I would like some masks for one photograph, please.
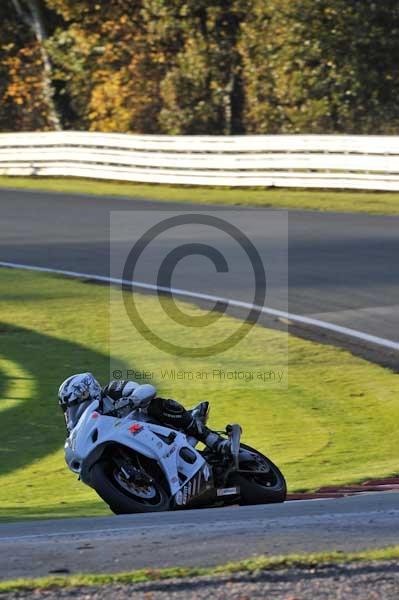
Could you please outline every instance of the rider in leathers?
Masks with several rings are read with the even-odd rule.
[[[156,395],[156,388],[147,384],[141,385],[135,382],[127,380],[113,380],[102,388],[98,382],[91,373],[82,373],[70,377],[61,384],[58,395],[60,404],[66,416],[67,429],[71,430],[76,424],[81,415],[90,403],[94,400],[99,400],[99,411],[106,415],[118,417],[124,417],[134,409],[140,409],[144,414],[162,424],[180,430],[200,441],[213,450],[222,453],[229,453],[231,443],[212,431],[205,425],[208,414],[209,402],[203,402],[192,410],[186,410],[183,405],[174,400],[161,398]]]

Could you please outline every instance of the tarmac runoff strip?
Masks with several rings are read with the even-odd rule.
[[[387,349],[399,351],[399,342],[373,335],[353,329],[305,316],[290,313],[276,309],[256,305],[236,300],[175,288],[164,287],[133,280],[129,281],[121,279],[66,270],[43,267],[9,262],[0,261],[0,267],[17,269],[52,274],[56,274],[77,279],[82,279],[114,285],[127,286],[148,291],[165,293],[190,299],[217,302],[222,302],[232,307],[258,311],[262,314],[275,317],[280,320],[305,325],[335,333],[382,347]]]
[[[311,527],[317,522],[328,524],[340,522],[344,523],[361,524],[372,519],[387,518],[399,521],[399,510],[396,506],[398,494],[386,495],[377,494],[374,501],[363,497],[359,504],[354,498],[346,498],[343,503],[325,503],[327,499],[316,500],[315,508],[311,508],[312,503],[306,501],[291,503],[287,505],[264,505],[249,507],[227,507],[219,509],[211,508],[199,510],[159,513],[158,522],[150,521],[149,515],[128,515],[94,518],[60,519],[28,522],[4,523],[0,528],[0,544],[25,540],[41,542],[51,539],[56,541],[62,538],[78,538],[130,537],[132,533],[139,535],[143,530],[147,533],[157,532],[162,528],[171,532],[175,528],[184,526],[195,529],[203,517],[209,517],[209,523],[202,523],[201,533],[223,534],[225,530],[246,531],[257,531],[262,520],[266,522],[269,529]],[[377,505],[381,499],[385,501],[383,506]]]

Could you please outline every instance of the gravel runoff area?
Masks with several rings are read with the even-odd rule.
[[[399,561],[387,560],[328,565],[317,567],[300,568],[292,567],[283,569],[226,575],[209,576],[159,581],[130,585],[112,585],[100,587],[79,587],[66,589],[40,590],[9,593],[5,596],[11,600],[34,598],[46,600],[71,599],[88,600],[99,599],[125,600],[129,599],[140,600],[251,600],[255,599],[280,600],[397,600],[399,596]]]

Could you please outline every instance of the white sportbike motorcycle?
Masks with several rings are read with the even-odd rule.
[[[68,466],[83,482],[92,487],[115,514],[136,513],[239,504],[244,505],[283,502],[286,496],[286,484],[282,473],[269,459],[250,447],[240,443],[241,429],[239,425],[228,425],[224,433],[231,440],[231,453],[227,456],[218,454],[207,448],[199,450],[195,447],[198,441],[174,429],[157,424],[139,410],[134,410],[123,418],[100,414],[98,401],[93,401],[86,409],[65,442],[65,456]]]

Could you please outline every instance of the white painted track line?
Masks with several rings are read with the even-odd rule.
[[[252,310],[254,309],[263,314],[310,326],[315,327],[373,344],[392,350],[399,350],[399,342],[373,335],[353,329],[309,317],[308,317],[240,301],[176,288],[167,288],[134,280],[130,281],[98,275],[58,269],[35,266],[17,263],[0,261],[0,267],[2,267],[46,273],[63,275],[67,277],[89,279],[114,285],[124,285],[156,292],[163,292],[170,293],[174,295],[199,300],[203,300],[215,302],[224,302],[230,306]]]

